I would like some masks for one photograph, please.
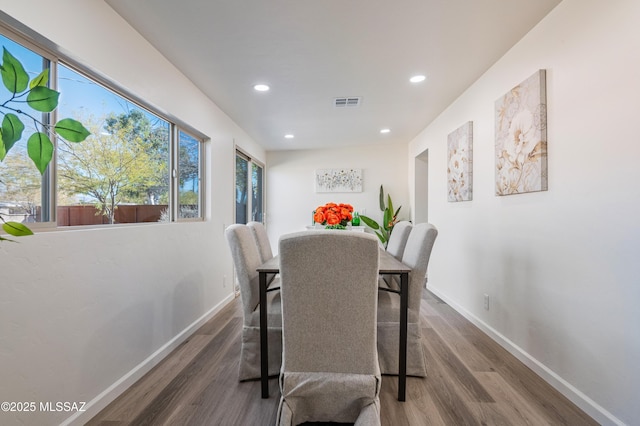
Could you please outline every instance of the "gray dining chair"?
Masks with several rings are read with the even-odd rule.
[[[401,261],[408,238],[412,228],[411,222],[407,221],[399,221],[393,228],[387,244],[386,251],[397,259]],[[399,289],[399,280],[397,276],[389,275],[385,275],[381,277],[381,286],[385,286],[396,290]]]
[[[272,258],[273,258],[273,254],[269,238],[264,225],[260,222],[255,221],[247,222],[247,226],[252,230],[253,234],[258,246],[261,258],[263,263]]]
[[[355,425],[380,425],[380,405],[379,396],[381,381],[376,344],[376,318],[378,291],[378,242],[375,235],[338,230],[321,232],[307,231],[282,236],[279,243],[283,330],[283,360],[280,378],[281,397],[276,424],[282,426],[313,422],[355,423]]]
[[[402,258],[402,262],[411,268],[408,285],[408,315],[407,338],[407,375],[422,377],[427,375],[422,344],[420,324],[420,308],[429,260],[434,243],[438,233],[437,229],[429,223],[422,223],[413,226],[409,235]],[[382,291],[379,296],[378,311],[378,351],[380,362],[380,367],[382,374],[397,375],[399,370],[398,354],[399,334],[400,302],[398,294]]]
[[[259,286],[259,275],[256,269],[263,263],[252,231],[247,225],[235,224],[229,226],[224,232],[230,248],[239,285],[243,311],[243,322],[241,352],[239,370],[239,381],[260,378],[260,325]],[[267,319],[269,347],[268,356],[269,361],[268,370],[269,375],[275,375],[279,374],[281,364],[282,342],[282,329],[281,304],[279,291],[268,292],[268,315]]]
[[[261,222],[253,221],[247,223],[247,225],[251,230],[256,241],[259,251],[261,259],[263,263],[274,257],[273,254],[269,238],[265,228]],[[268,285],[270,289],[278,285],[278,282],[273,280],[279,275],[277,274],[268,274],[267,279]]]
[[[392,255],[398,260],[402,260],[403,255],[407,240],[411,231],[412,227],[411,222],[407,221],[400,221],[394,225],[386,247],[387,252]]]

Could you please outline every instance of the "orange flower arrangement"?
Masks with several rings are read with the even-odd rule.
[[[321,206],[317,207],[314,213],[314,222],[326,225],[327,228],[334,229],[344,229],[348,223],[348,222],[352,220],[353,208],[350,204],[338,204],[331,202]]]

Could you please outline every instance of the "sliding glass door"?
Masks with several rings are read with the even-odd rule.
[[[264,222],[264,169],[263,165],[250,158],[249,156],[239,151],[236,151],[235,170],[235,223],[247,224],[250,221]]]

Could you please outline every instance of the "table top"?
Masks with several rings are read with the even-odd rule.
[[[393,274],[406,273],[411,271],[411,268],[401,262],[384,250],[380,248],[379,253],[379,273],[384,274]],[[279,256],[276,255],[255,269],[259,272],[274,273],[279,273]]]

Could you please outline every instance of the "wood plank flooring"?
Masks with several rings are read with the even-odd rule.
[[[583,426],[597,423],[481,331],[426,289],[421,307],[421,319],[425,353],[429,375],[425,379],[409,377],[407,381],[407,402],[397,402],[397,377],[383,376],[381,395],[381,410],[382,424],[395,426],[414,425],[570,425]],[[242,321],[239,298],[226,307],[153,369],[90,421],[90,425],[274,425],[280,395],[276,378],[270,380],[270,399],[261,399],[260,381],[238,382],[237,377]]]

